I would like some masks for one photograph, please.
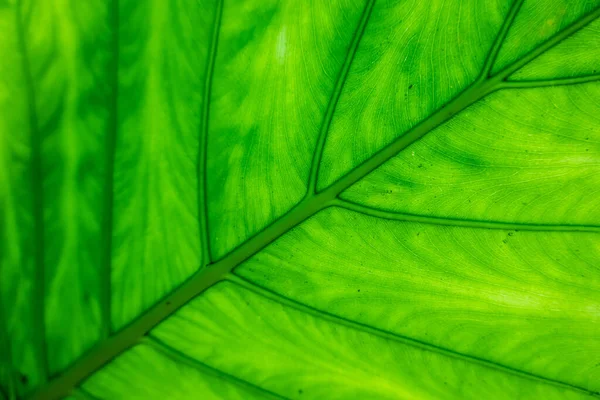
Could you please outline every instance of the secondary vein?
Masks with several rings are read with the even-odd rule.
[[[189,366],[205,374],[211,375],[245,389],[262,395],[270,399],[284,399],[286,398],[276,393],[213,367],[202,362],[183,353],[157,338],[153,336],[148,335],[140,342],[151,347],[172,360]]]
[[[198,214],[202,254],[202,266],[208,265],[212,260],[209,239],[208,204],[207,199],[207,153],[210,111],[210,104],[213,80],[221,22],[223,10],[223,0],[217,0],[209,53],[209,57],[206,68],[205,74],[204,91],[202,100],[201,123],[198,160]]]
[[[387,211],[341,199],[337,199],[330,205],[342,208],[365,215],[383,219],[410,222],[414,222],[437,225],[481,229],[508,230],[554,232],[600,232],[600,226],[588,225],[552,224],[517,223],[511,222],[489,221],[430,216],[398,212]]]
[[[525,0],[515,0],[512,4],[500,30],[486,58],[478,80],[485,80],[489,77],[500,50],[513,23],[524,1]]]
[[[540,45],[529,52],[522,57],[506,67],[497,73],[498,76],[504,76],[505,79],[544,53],[557,45],[561,42],[592,22],[600,16],[600,6],[573,23],[564,29],[558,32]]]
[[[462,353],[408,337],[403,335],[377,328],[370,325],[350,320],[304,304],[261,286],[232,272],[225,278],[239,287],[252,292],[262,297],[323,320],[363,332],[421,349],[479,365],[508,374],[551,385],[569,389],[598,397],[598,394],[581,387],[560,381],[548,378],[510,367],[485,359]]]
[[[455,98],[409,130],[381,149],[366,160],[349,171],[328,187],[321,192],[329,201],[333,201],[339,194],[369,174],[412,144],[418,141],[437,127],[448,121],[462,111],[493,92],[502,88],[509,76],[539,56],[596,19],[600,14],[600,6],[594,11],[578,20],[550,38],[536,49],[528,53],[522,58],[509,65],[494,75],[484,80],[477,79],[474,83],[459,94]]]
[[[107,127],[106,162],[106,167],[104,188],[105,206],[102,230],[103,244],[103,260],[102,264],[104,268],[101,272],[100,283],[101,324],[102,328],[101,337],[106,339],[112,332],[111,313],[112,247],[114,192],[114,167],[116,147],[116,139],[118,127],[118,115],[119,98],[118,85],[119,63],[119,0],[112,0],[111,16],[113,28],[112,41],[113,58],[109,66],[110,80],[113,90],[109,113],[109,121]]]
[[[574,85],[592,82],[600,81],[600,74],[592,74],[588,75],[584,75],[575,77],[570,77],[549,79],[527,80],[508,80],[500,85],[502,89],[512,89],[535,88],[555,86],[559,86]]]
[[[314,195],[317,189],[317,184],[318,176],[327,136],[335,113],[336,108],[356,53],[367,26],[369,20],[376,0],[368,0],[363,11],[351,42],[345,59],[339,74],[333,91],[330,97],[326,112],[323,119],[314,153],[310,170],[309,179],[306,196]]]

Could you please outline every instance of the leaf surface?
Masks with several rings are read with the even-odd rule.
[[[334,1],[130,1],[11,0],[0,3],[0,102],[1,256],[0,283],[0,399],[264,398],[415,398],[580,399],[600,396],[600,235],[600,3],[596,1],[505,0],[489,1],[338,0]]]

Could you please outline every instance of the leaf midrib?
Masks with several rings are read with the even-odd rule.
[[[595,19],[600,15],[600,6],[561,31],[516,61],[489,78],[485,72],[485,68],[474,83],[424,120],[400,136],[362,163],[352,169],[328,187],[317,193],[307,192],[306,196],[286,213],[223,257],[201,269],[180,286],[130,324],[114,335],[96,346],[54,379],[34,393],[28,398],[39,400],[53,400],[66,395],[85,379],[115,357],[140,341],[150,330],[198,295],[218,282],[224,280],[233,269],[257,253],[292,229],[319,212],[335,204],[339,194],[370,173],[409,146],[468,107],[496,90],[507,88],[509,76]],[[499,33],[488,59],[495,59],[501,45],[495,45],[504,38],[509,29],[506,25],[512,22],[514,8],[519,6],[523,0],[516,0]],[[595,394],[589,390],[581,388],[585,392]],[[215,57],[216,52],[210,56]]]

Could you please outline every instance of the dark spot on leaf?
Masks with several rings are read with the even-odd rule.
[[[166,304],[166,306],[170,306],[171,305],[171,301],[167,301]]]
[[[409,89],[411,89],[415,86],[412,84],[410,84],[408,88]]]
[[[19,377],[20,382],[24,385],[27,385],[29,383],[29,379],[28,379],[27,375],[23,374],[20,374],[20,379]]]
[[[303,394],[303,390],[301,389],[299,389],[298,392],[299,394]]]
[[[357,292],[360,292],[362,290],[358,289]]]

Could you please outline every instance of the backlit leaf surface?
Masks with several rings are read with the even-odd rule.
[[[582,399],[600,397],[600,3],[596,0],[559,1],[555,0],[347,0],[319,1],[147,0],[0,0],[0,188],[2,240],[0,244],[0,399],[61,399],[349,399]]]

